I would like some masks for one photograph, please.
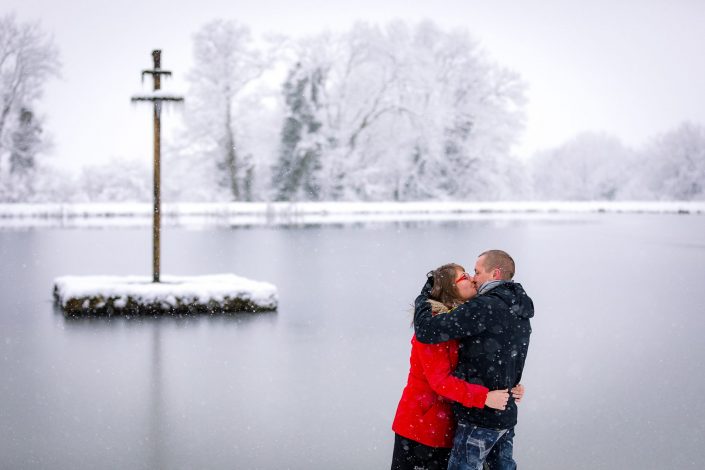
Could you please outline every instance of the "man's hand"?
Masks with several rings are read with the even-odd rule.
[[[525,387],[521,384],[519,384],[512,388],[511,393],[514,398],[516,403],[520,403],[523,396],[525,392]]]
[[[426,281],[421,291],[421,295],[428,297],[429,296],[434,284],[434,279],[432,275],[428,276]]]
[[[500,410],[505,410],[509,397],[509,392],[507,388],[502,390],[495,390],[488,392],[488,394],[485,402],[485,406],[495,409]]]

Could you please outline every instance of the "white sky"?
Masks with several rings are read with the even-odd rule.
[[[429,18],[444,28],[464,27],[481,42],[492,59],[520,73],[529,85],[528,123],[516,154],[526,156],[539,149],[557,146],[582,131],[604,131],[615,135],[635,147],[687,120],[705,124],[705,27],[705,1],[699,0],[434,0],[298,0],[203,0],[195,1],[173,0],[3,0],[0,14],[14,11],[20,21],[37,20],[53,35],[62,55],[62,78],[49,84],[40,107],[48,119],[46,130],[54,139],[53,161],[75,168],[89,162],[102,162],[110,157],[151,159],[151,114],[147,105],[132,105],[129,98],[140,89],[140,71],[151,66],[151,49],[162,48],[162,66],[175,74],[162,85],[166,91],[185,92],[185,76],[191,65],[191,39],[194,32],[213,18],[234,19],[250,26],[255,34],[274,32],[296,34],[345,29],[357,20],[383,23],[393,19],[416,21]],[[171,112],[162,119],[166,126],[177,119]]]

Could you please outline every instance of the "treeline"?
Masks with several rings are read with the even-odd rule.
[[[267,44],[255,40],[245,26],[233,22],[216,21],[204,26],[194,37],[194,64],[185,112],[185,133],[174,149],[175,159],[181,159],[186,167],[181,173],[190,177],[179,186],[190,187],[193,183],[216,190],[209,197],[236,200],[409,200],[462,197],[504,198],[518,176],[509,151],[523,127],[524,87],[517,74],[491,63],[466,31],[446,32],[427,22],[412,26],[399,22],[382,27],[359,24],[346,33],[327,33],[301,39],[280,38]]]
[[[219,20],[204,25],[194,36],[194,58],[183,116],[183,129],[172,142],[165,142],[162,174],[165,201],[285,201],[348,200],[365,201],[555,199],[566,200],[623,199],[705,199],[705,130],[697,124],[685,124],[658,137],[641,149],[628,149],[614,136],[586,133],[559,147],[519,161],[510,152],[524,128],[525,85],[518,74],[493,63],[465,30],[445,31],[427,21],[412,26],[398,21],[382,27],[360,23],[344,33],[324,33],[304,38],[257,38],[241,23]],[[42,83],[58,71],[57,49],[34,26],[18,24],[12,16],[0,21],[0,48],[7,39],[1,28],[34,28],[35,37],[27,39],[41,49],[51,65],[35,73],[34,93],[10,104],[7,125],[0,128],[0,201],[108,201],[149,200],[151,180],[148,162],[117,160],[86,168],[77,176],[45,170],[40,161],[46,146],[41,137],[41,122],[31,112],[31,106],[39,97]],[[4,99],[11,67],[0,63]]]
[[[557,148],[534,155],[526,164],[531,177],[531,192],[528,196],[533,199],[558,200],[705,200],[705,126],[686,122],[673,129],[655,137],[641,148],[635,149],[623,145],[618,138],[605,134],[589,133],[583,134]]]

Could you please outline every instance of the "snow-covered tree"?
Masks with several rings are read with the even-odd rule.
[[[632,158],[633,152],[622,144],[616,137],[601,133],[583,133],[572,140],[557,148],[541,152],[531,159],[530,164],[535,194],[538,199],[559,200],[611,200],[620,198],[620,190],[633,174],[626,171]]]
[[[47,80],[59,72],[58,52],[51,38],[43,31],[37,23],[19,23],[13,15],[0,16],[0,179],[3,187],[0,191],[0,199],[9,201],[26,200],[32,195],[33,177],[37,164],[36,155],[42,149],[41,122],[34,110]]]
[[[705,127],[692,123],[684,123],[677,128],[657,138],[645,148],[638,162],[639,177],[636,181],[636,188],[633,184],[627,188],[630,195],[639,198],[652,198],[662,200],[705,200]]]
[[[418,160],[416,149],[422,149],[421,164],[413,165],[410,176],[423,167],[426,175],[404,189],[413,197],[426,193],[435,197],[449,197],[480,199],[502,198],[510,195],[512,186],[508,176],[517,164],[510,156],[510,150],[523,128],[525,96],[525,86],[517,74],[490,62],[477,43],[464,31],[443,32],[430,22],[418,24],[409,37],[407,48],[413,55],[408,88],[416,92],[405,100],[410,103],[407,107],[413,110],[415,133],[419,138],[412,153],[414,161]]]
[[[105,163],[90,165],[83,168],[76,182],[77,193],[71,198],[79,202],[146,202],[151,201],[152,189],[152,177],[148,162],[141,161],[132,161],[121,158],[115,157]]]
[[[465,32],[444,32],[428,21],[412,27],[397,21],[383,28],[360,23],[344,34],[318,36],[299,43],[297,61],[284,90],[289,108],[282,134],[280,161],[275,174],[290,175],[287,156],[316,155],[315,171],[320,171],[320,197],[325,199],[400,200],[435,198],[487,199],[506,195],[511,185],[507,178],[513,163],[509,152],[523,126],[524,87],[517,75],[490,63],[472,38]],[[294,129],[298,126],[303,129],[305,119],[292,112],[292,105],[307,110],[316,131],[307,130],[305,137]],[[314,151],[295,153],[292,141],[301,149],[302,143]],[[299,90],[292,80],[298,80]]]
[[[233,21],[217,20],[204,25],[194,36],[194,67],[188,77],[190,85],[186,107],[187,146],[196,152],[199,161],[193,163],[213,176],[214,182],[228,193],[231,200],[246,200],[253,196],[246,191],[252,188],[255,168],[252,156],[241,144],[249,109],[243,105],[253,97],[245,95],[244,90],[268,68],[267,61],[262,52],[256,45],[247,27]]]

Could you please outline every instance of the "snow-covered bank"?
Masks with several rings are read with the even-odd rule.
[[[98,313],[102,314],[139,313],[153,313],[240,312],[245,311],[252,312],[276,310],[278,301],[276,286],[268,283],[251,280],[231,274],[197,276],[161,276],[161,283],[152,283],[150,278],[143,276],[64,276],[54,279],[54,296],[57,303],[66,314]]]
[[[308,202],[288,203],[284,202],[268,203],[263,202],[245,203],[183,203],[163,204],[162,211],[164,224],[168,226],[191,226],[214,225],[237,226],[266,225],[272,226],[281,225],[400,221],[447,220],[504,217],[518,217],[529,214],[642,213],[705,214],[705,202],[671,201],[588,201],[584,202],[548,201],[513,201],[507,202]],[[152,205],[148,203],[88,203],[84,204],[0,204],[0,228],[136,226],[149,226],[152,222]]]

